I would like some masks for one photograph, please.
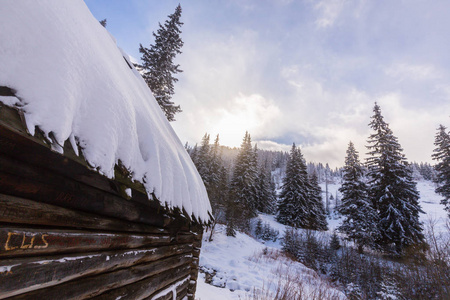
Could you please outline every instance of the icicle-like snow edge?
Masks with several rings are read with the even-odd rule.
[[[54,145],[63,145],[66,140],[75,141],[89,164],[108,177],[113,178],[115,165],[119,162],[130,171],[133,179],[143,183],[149,195],[153,193],[162,203],[170,208],[178,208],[201,222],[209,222],[211,208],[203,182],[185,149],[162,112],[145,82],[137,71],[125,61],[129,58],[122,53],[111,36],[92,15],[83,1],[36,0],[26,1],[4,0],[0,12],[0,84],[15,90],[19,104],[14,97],[2,97],[2,102],[10,106],[18,105],[24,113],[28,129],[32,135],[37,126],[47,136],[51,135]]]

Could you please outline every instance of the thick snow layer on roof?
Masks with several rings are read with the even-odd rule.
[[[62,1],[58,0],[32,0],[26,1],[2,0],[0,14],[0,85],[15,89],[17,98],[4,97],[0,100],[8,105],[20,105],[24,111],[28,129],[33,135],[36,125],[47,134],[52,133],[58,145],[63,145],[66,139],[79,144],[87,161],[108,177],[114,177],[114,166],[119,161],[132,172],[134,179],[143,182],[148,192],[153,192],[160,201],[170,207],[184,208],[188,214],[204,221],[209,220],[208,213],[211,209],[204,185],[189,156],[159,107],[143,79],[135,69],[131,69],[114,39],[92,15],[83,1],[79,0]]]

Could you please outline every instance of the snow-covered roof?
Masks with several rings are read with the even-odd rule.
[[[101,173],[111,178],[114,176],[114,167],[119,161],[130,170],[134,179],[142,182],[149,193],[154,193],[159,200],[170,207],[184,208],[187,213],[202,221],[208,221],[211,208],[203,182],[185,149],[162,112],[142,77],[131,65],[128,56],[118,48],[114,39],[92,15],[83,1],[39,0],[22,1],[12,0],[2,0],[0,14],[0,86],[6,86],[16,91],[16,97],[0,97],[0,101],[9,106],[18,106],[23,110],[28,130],[33,135],[37,125],[46,135],[53,134],[57,151],[63,151],[61,146],[68,138],[77,152],[76,142],[81,148],[85,159]]]

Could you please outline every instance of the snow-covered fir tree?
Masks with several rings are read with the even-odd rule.
[[[253,150],[251,143],[251,138],[250,133],[246,132],[238,154],[230,186],[229,199],[231,202],[231,206],[232,212],[228,214],[227,219],[230,217],[234,219],[235,224],[244,230],[249,230],[249,220],[257,215],[257,200],[256,191],[257,167],[256,146]]]
[[[194,147],[190,148],[188,152],[191,158],[191,159],[196,166],[197,166],[198,154],[198,145],[196,144],[195,143]]]
[[[211,179],[211,172],[210,167],[211,169],[210,140],[210,135],[206,132],[204,136],[203,136],[201,144],[196,153],[196,158],[194,162],[199,173],[202,178],[206,188],[208,189]]]
[[[324,206],[322,199],[322,191],[319,184],[318,179],[316,172],[313,172],[309,180],[310,183],[309,200],[311,207],[309,214],[309,228],[315,230],[320,230],[324,231],[327,230],[327,223],[326,214]]]
[[[189,151],[192,159],[205,185],[212,208],[214,216],[216,220],[223,220],[226,206],[225,200],[226,200],[228,193],[228,171],[224,164],[222,157],[222,150],[219,141],[219,135],[217,135],[213,145],[210,145],[210,135],[206,132],[202,139],[201,147],[196,146]]]
[[[225,203],[228,193],[228,171],[224,164],[222,157],[222,151],[219,142],[219,135],[217,135],[213,145],[211,148],[210,161],[210,184],[209,188],[208,193],[211,203],[214,215],[217,220],[222,218],[220,214],[225,211]]]
[[[174,83],[179,80],[173,76],[183,71],[179,69],[179,65],[173,62],[177,54],[181,54],[181,50],[183,42],[180,36],[181,32],[180,28],[183,24],[180,20],[182,10],[179,4],[173,14],[169,15],[164,25],[159,24],[159,29],[153,35],[155,39],[154,44],[147,49],[140,44],[139,50],[142,55],[141,59],[142,64],[136,66],[142,73],[143,77],[169,121],[174,121],[175,114],[181,112],[180,106],[174,104],[171,100],[174,90]]]
[[[256,196],[257,196],[257,210],[264,213],[273,214],[276,212],[276,200],[275,186],[271,178],[271,174],[269,166],[269,162],[267,159],[260,167],[258,172]]]
[[[436,172],[434,168],[430,164],[421,162],[418,167],[418,169],[423,179],[431,181],[434,181],[436,176]]]
[[[358,247],[359,252],[362,252],[363,246],[374,247],[374,241],[378,238],[377,223],[377,215],[372,203],[369,199],[367,192],[367,187],[364,181],[364,169],[359,160],[359,156],[352,142],[350,142],[347,151],[343,173],[343,182],[339,191],[342,195],[341,204],[337,211],[344,217],[342,224],[338,227],[338,231],[346,234],[346,238],[355,242]]]
[[[445,198],[440,201],[448,212],[450,218],[450,136],[445,126],[439,125],[438,131],[436,135],[434,144],[436,147],[433,152],[432,158],[438,162],[434,167],[436,171],[436,177],[434,180],[437,185],[435,192],[439,194]]]
[[[294,143],[291,149],[289,159],[287,163],[285,176],[283,180],[282,190],[279,197],[277,221],[283,224],[298,228],[309,228],[309,214],[311,210],[311,207],[309,199],[310,187],[308,180],[306,165],[302,154],[300,148],[296,147]]]
[[[369,181],[370,187],[369,192],[369,196],[375,209],[378,211],[378,228],[380,233],[380,237],[376,242],[383,249],[401,254],[406,248],[410,246],[423,244],[424,240],[423,229],[422,224],[419,220],[419,213],[422,212],[419,202],[419,194],[409,168],[405,157],[402,153],[403,150],[397,140],[392,131],[384,120],[379,106],[375,103],[373,116],[369,126],[373,129],[374,133],[369,136],[367,149],[369,149],[367,161]],[[394,244],[396,249],[391,249]]]

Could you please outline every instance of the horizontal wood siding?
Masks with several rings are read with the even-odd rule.
[[[18,111],[0,105],[0,299],[117,299],[173,299],[175,291],[177,299],[194,299],[203,227],[180,212],[168,211],[151,194],[149,199],[142,186],[128,178],[126,172],[118,168],[115,180],[111,180],[90,169],[83,159],[74,155],[70,145],[65,144],[65,156],[51,151],[49,142],[37,132],[37,136],[32,137],[27,134],[23,119]],[[123,191],[129,187],[132,192],[131,198]]]

